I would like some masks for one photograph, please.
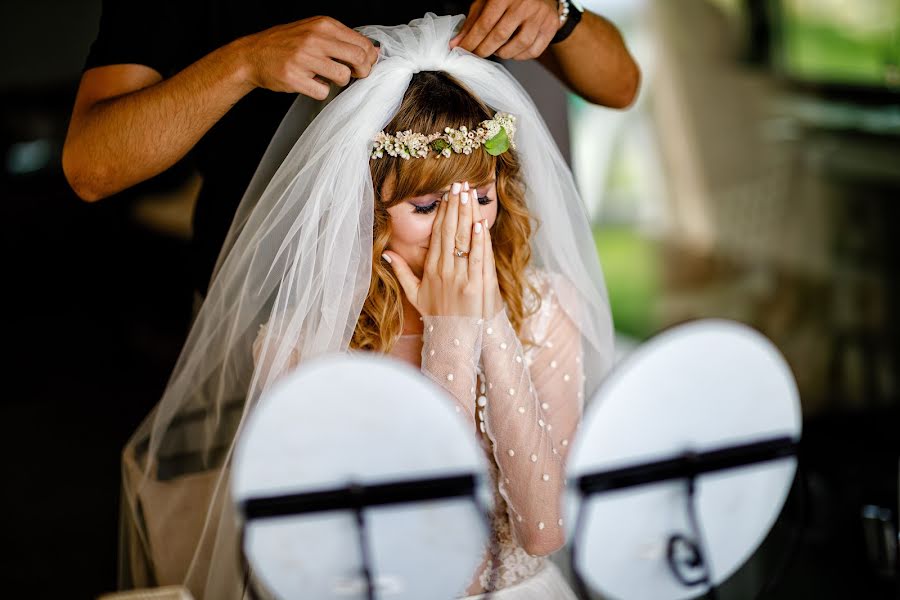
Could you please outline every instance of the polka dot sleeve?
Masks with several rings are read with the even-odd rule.
[[[530,555],[547,555],[560,548],[565,542],[561,510],[562,498],[565,486],[565,460],[571,439],[580,421],[583,402],[583,385],[580,332],[553,297],[541,308],[551,313],[543,339],[533,340],[537,345],[526,354],[504,310],[483,325],[482,362],[487,387],[483,419],[502,478],[497,486],[509,507],[509,515],[517,541]]]
[[[424,374],[446,390],[456,402],[456,411],[470,423],[474,423],[475,411],[476,373],[481,351],[482,320],[468,317],[446,316],[424,316],[424,325],[421,369]]]

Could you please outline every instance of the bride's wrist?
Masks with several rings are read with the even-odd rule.
[[[423,324],[423,358],[434,356],[437,353],[448,355],[467,357],[476,363],[480,355],[482,332],[482,319],[464,316],[426,316],[422,316]]]
[[[488,352],[498,348],[501,352],[516,348],[519,344],[517,334],[508,317],[505,306],[504,306],[490,319],[483,322],[482,346],[482,350]]]

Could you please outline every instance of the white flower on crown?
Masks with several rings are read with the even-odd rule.
[[[446,127],[443,133],[434,133],[427,135],[409,130],[398,132],[393,136],[382,131],[375,136],[371,153],[373,159],[381,158],[386,154],[406,160],[410,158],[425,158],[432,149],[438,157],[448,157],[453,153],[469,155],[475,149],[487,143],[500,133],[501,129],[505,130],[510,147],[515,149],[516,117],[510,114],[497,112],[493,118],[481,122],[476,130],[471,131],[464,125],[457,129]]]

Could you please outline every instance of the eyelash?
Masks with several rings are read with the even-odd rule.
[[[420,214],[429,214],[434,211],[440,201],[440,199],[429,205],[424,206],[414,205],[414,212]],[[482,196],[478,198],[479,204],[483,206],[490,204],[493,200],[487,196]]]

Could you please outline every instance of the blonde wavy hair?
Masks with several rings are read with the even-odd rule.
[[[521,338],[523,321],[538,309],[539,293],[524,276],[531,259],[530,238],[537,224],[527,210],[519,161],[512,148],[495,158],[481,148],[468,155],[455,153],[450,156],[406,160],[388,157],[369,161],[375,194],[371,283],[351,343],[351,348],[389,353],[403,331],[402,289],[392,270],[380,259],[391,237],[391,223],[387,209],[407,198],[433,193],[456,181],[467,181],[477,186],[486,185],[496,173],[498,212],[491,232],[500,291],[511,323]],[[445,127],[474,127],[482,121],[493,117],[494,113],[453,77],[443,72],[422,71],[414,75],[398,111],[384,131],[392,132],[409,130],[425,133],[443,131]],[[526,297],[538,300],[526,306]]]

